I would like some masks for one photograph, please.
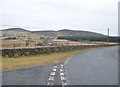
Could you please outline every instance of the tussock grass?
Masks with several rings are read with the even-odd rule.
[[[20,67],[24,68],[26,66],[39,66],[37,65],[41,66],[47,64],[53,64],[63,62],[67,60],[68,58],[74,54],[78,53],[80,50],[75,50],[77,51],[70,51],[66,52],[58,53],[45,54],[32,56],[25,56],[18,58],[2,58],[2,70],[6,70],[19,68]]]

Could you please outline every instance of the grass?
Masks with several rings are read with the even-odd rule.
[[[18,58],[2,58],[2,70],[9,70],[18,68],[22,67],[23,68],[27,66],[39,66],[37,65],[41,66],[47,64],[53,64],[63,62],[67,60],[68,58],[74,54],[78,53],[80,50],[75,50],[77,51],[70,51],[66,52],[58,53],[45,54],[33,56],[25,56]]]

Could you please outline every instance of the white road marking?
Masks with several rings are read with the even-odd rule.
[[[61,80],[65,80],[67,79],[63,76],[61,76]]]
[[[61,67],[63,67],[63,64],[61,64]]]
[[[54,68],[57,68],[57,66],[54,66]]]
[[[48,85],[50,85],[49,81],[47,84]]]
[[[60,72],[63,72],[65,70],[61,69],[60,68]]]
[[[62,86],[66,86],[68,84],[65,82],[66,83],[62,82]]]
[[[65,74],[64,73],[60,73],[60,76],[64,76]]]
[[[68,62],[72,57],[71,57],[64,63],[67,64]]]
[[[51,75],[53,75],[54,77],[55,73],[56,72],[51,72],[50,76]]]
[[[53,80],[52,81],[54,80],[54,76],[49,76],[49,80]]]
[[[57,69],[57,67],[59,66],[55,65],[53,66],[53,70],[50,74],[48,78],[49,81],[48,81],[47,85],[49,86],[53,86],[54,85],[53,82],[54,82]],[[64,65],[62,64],[60,65],[60,69],[59,73],[62,83],[62,87],[67,87],[66,77],[64,76],[66,76],[64,72],[64,67],[63,69]]]
[[[48,82],[47,85],[48,87],[49,85],[53,86],[53,83]]]
[[[56,71],[58,69],[53,68],[53,71]]]

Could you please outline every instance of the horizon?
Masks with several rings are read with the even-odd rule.
[[[42,31],[55,31],[66,30],[79,31],[84,31],[91,32],[95,33],[102,34],[102,33],[92,31],[86,30],[82,30],[78,29],[80,30],[76,29],[78,30],[72,29],[64,29],[54,30],[50,29],[52,30],[48,29],[50,30],[32,30],[24,28],[19,27],[20,29],[23,29],[29,31],[33,31],[31,32],[35,31],[39,31],[37,32]],[[11,28],[1,29],[0,30],[5,30],[10,29],[18,28],[18,27],[14,27],[14,28],[12,26]],[[115,36],[119,37],[119,35],[109,35],[114,37]],[[104,34],[102,35],[106,35],[108,34]]]

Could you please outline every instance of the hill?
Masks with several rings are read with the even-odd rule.
[[[6,32],[5,31],[9,32],[13,31],[14,32],[29,32],[31,31],[21,28],[10,28],[8,29],[3,29],[2,32]]]
[[[104,37],[105,35],[98,33],[88,31],[74,30],[62,29],[64,30],[52,31],[34,31],[31,33],[41,34],[46,36],[53,37],[66,36],[73,36],[86,37]]]
[[[64,39],[76,41],[83,40],[98,41],[107,41],[107,37],[106,35],[94,32],[86,31],[78,30],[74,30],[64,29],[56,31],[52,30],[44,31],[31,31],[21,28],[11,28],[7,29],[3,29],[2,32],[2,33],[6,39],[6,37],[14,38],[14,37],[25,40],[28,38],[32,38],[32,40],[36,39],[38,41],[42,35],[43,38],[48,37],[48,38],[51,37],[60,39]],[[115,43],[118,39],[118,37],[112,37],[111,36],[110,41],[115,41]]]
[[[75,36],[79,37],[77,36],[82,37],[103,37],[107,36],[99,33],[87,31],[78,30],[74,30],[64,29],[56,31],[52,30],[46,31],[31,31],[21,28],[11,28],[7,29],[3,29],[2,31],[2,34],[7,35],[11,35],[12,36],[16,34],[16,33],[20,33],[29,34],[27,33],[32,34],[42,35],[48,37],[52,37],[56,38],[62,36]]]
[[[37,40],[39,40],[40,36],[40,35],[33,33],[31,31],[21,28],[8,28],[10,29],[5,29],[1,30],[2,32],[2,37],[3,35],[2,39],[8,39],[6,40],[11,39],[18,39],[16,40],[24,41],[30,39],[34,41]]]
[[[5,29],[1,30],[3,35],[6,36],[12,36],[15,37],[13,36],[19,33],[22,33],[27,34],[25,33],[30,33],[30,31],[22,28],[8,28],[10,29]]]
[[[7,35],[11,34],[10,35],[17,33],[21,33],[19,32],[26,33],[37,34],[46,36],[51,37],[67,36],[73,36],[86,37],[104,37],[105,35],[98,33],[87,31],[78,30],[74,30],[64,29],[56,31],[52,30],[46,31],[31,31],[21,28],[11,28],[7,29],[3,29],[2,32],[4,34],[9,34]]]

